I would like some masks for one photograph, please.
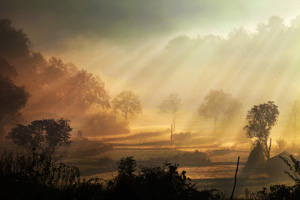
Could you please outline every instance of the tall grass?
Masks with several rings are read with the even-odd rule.
[[[5,179],[14,182],[19,182],[34,183],[47,186],[47,187],[66,188],[75,184],[78,184],[80,179],[80,173],[78,167],[68,165],[61,163],[59,165],[55,165],[51,160],[44,156],[35,154],[35,152],[28,153],[22,154],[9,152],[4,152],[0,160],[0,175],[1,179]]]

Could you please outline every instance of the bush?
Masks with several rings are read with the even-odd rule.
[[[48,160],[33,153],[31,154],[26,154],[22,155],[18,154],[14,155],[13,153],[5,153],[1,156],[0,163],[0,186],[2,190],[0,196],[9,198],[14,199],[13,197],[20,199],[31,199],[38,195],[47,198],[57,194],[59,190],[69,188],[79,183],[80,179],[79,169],[77,167],[68,165],[62,163],[57,166]]]

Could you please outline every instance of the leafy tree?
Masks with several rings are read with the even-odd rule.
[[[272,127],[277,123],[277,121],[279,113],[278,106],[273,103],[275,102],[271,101],[268,101],[268,103],[266,103],[258,105],[254,105],[253,107],[248,113],[246,118],[249,124],[245,126],[244,129],[246,132],[247,137],[251,138],[255,137],[259,139],[257,140],[262,143],[264,145],[266,156],[266,158],[270,158],[271,144],[271,142],[269,147],[267,143]]]
[[[3,58],[0,55],[0,75],[1,75],[5,78],[9,78],[11,79],[16,78],[18,74],[14,66],[10,65],[7,60]]]
[[[26,91],[24,87],[20,87],[15,85],[10,78],[3,78],[0,73],[0,127],[0,134],[1,138],[3,137],[5,133],[7,128],[13,124],[20,116],[20,109],[24,108],[29,97],[29,95]]]
[[[110,108],[109,99],[110,98],[108,92],[106,91],[104,82],[101,80],[99,76],[96,76],[96,77],[84,70],[80,70],[82,71],[79,71],[73,76],[69,78],[69,82],[66,88],[61,92],[64,93],[65,99],[67,103],[73,102],[74,100],[79,104],[77,105],[81,105],[85,107],[89,106],[93,104],[99,106],[103,108]]]
[[[178,94],[174,93],[172,93],[165,99],[163,101],[159,106],[159,108],[162,113],[166,113],[171,115],[172,117],[172,121],[174,129],[175,132],[176,116],[180,108],[181,104],[181,100]]]
[[[56,120],[52,119],[45,119],[39,120],[34,121],[27,125],[18,124],[16,127],[11,130],[6,138],[12,140],[14,144],[16,144],[21,147],[27,150],[39,155],[48,160],[52,160],[56,150],[60,147],[66,147],[70,146],[71,142],[70,140],[72,128],[70,126],[70,121],[63,119]]]
[[[211,90],[208,95],[204,98],[204,103],[200,105],[198,111],[200,116],[202,116],[208,118],[212,118],[214,121],[214,129],[216,133],[217,123],[220,119],[221,120],[231,119],[236,116],[236,114],[240,111],[241,107],[241,105],[239,101],[232,97],[232,95],[227,93],[224,93],[223,90]]]
[[[136,171],[136,164],[137,166],[135,159],[134,161],[133,156],[130,157],[122,158],[118,161],[118,171],[119,175],[131,176],[134,174],[132,173]]]
[[[29,51],[30,53],[29,46],[29,40],[26,34],[21,30],[16,30],[13,26],[12,28],[12,23],[10,20],[6,19],[1,19],[0,22],[0,44],[1,42],[0,49],[0,54],[6,58],[8,59],[12,59],[18,57],[30,56],[29,55]]]
[[[141,103],[139,96],[135,94],[131,91],[123,91],[117,96],[116,96],[112,102],[113,108],[115,112],[116,115],[119,110],[124,117],[124,118],[126,122],[129,116],[129,115],[133,116],[138,114],[142,112],[142,108]]]

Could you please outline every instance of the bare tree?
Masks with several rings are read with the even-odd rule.
[[[123,91],[117,96],[116,96],[112,102],[114,112],[117,114],[119,111],[124,117],[125,121],[127,121],[129,116],[129,115],[134,116],[142,112],[142,108],[141,103],[139,96],[135,94],[131,91]]]
[[[176,116],[180,108],[181,104],[181,100],[178,94],[174,93],[171,93],[167,98],[163,100],[163,101],[158,107],[162,113],[166,113],[171,115],[172,117],[172,123],[174,128],[174,132],[175,132]]]
[[[220,120],[231,119],[236,116],[236,114],[240,111],[241,107],[241,105],[239,101],[232,97],[232,95],[227,93],[224,93],[223,90],[211,90],[207,96],[205,97],[204,102],[199,107],[198,111],[199,115],[208,118],[212,118],[214,121],[214,132],[216,133],[217,126],[217,122]]]

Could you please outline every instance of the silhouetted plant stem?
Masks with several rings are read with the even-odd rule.
[[[237,165],[235,175],[235,180],[233,189],[230,199],[233,200],[234,193],[236,185],[236,181],[238,169],[240,157],[238,157]]]

